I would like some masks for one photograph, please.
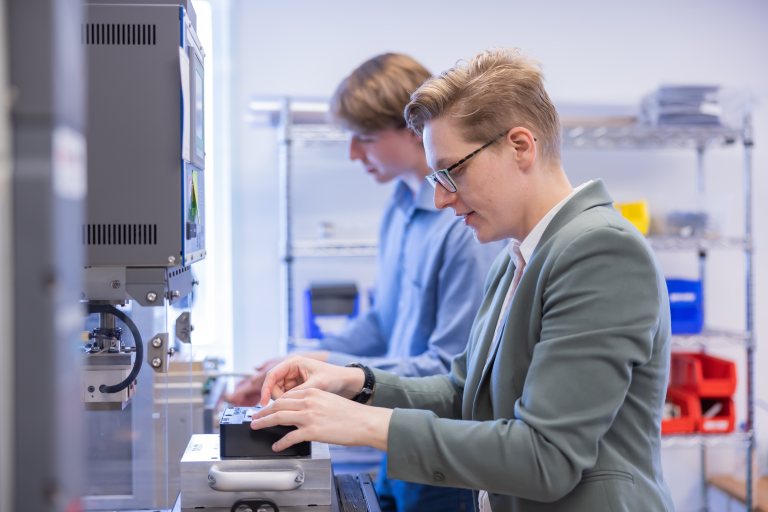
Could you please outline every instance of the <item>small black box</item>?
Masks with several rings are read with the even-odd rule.
[[[272,451],[272,445],[289,432],[297,428],[293,426],[276,426],[258,430],[251,430],[250,425],[252,420],[251,412],[259,408],[237,407],[229,407],[224,412],[220,421],[220,458],[264,458],[309,456],[311,452],[311,442],[302,442],[292,446],[280,452]]]

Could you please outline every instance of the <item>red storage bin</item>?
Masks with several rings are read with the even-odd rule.
[[[726,433],[733,432],[735,425],[735,407],[732,399],[728,398],[715,398],[713,399],[702,399],[701,404],[702,418],[701,416],[700,430],[704,433]],[[713,416],[708,418],[703,416],[704,413],[717,404],[721,405],[719,411]]]
[[[694,393],[701,397],[711,398],[726,397],[732,396],[736,388],[736,367],[734,362],[726,360],[705,354],[695,353],[673,353],[671,363],[670,387],[680,388]]]
[[[681,417],[662,420],[661,429],[662,435],[675,434],[693,433],[698,431],[701,418],[701,404],[698,396],[690,392],[681,389],[669,388],[667,391],[666,402],[672,403],[681,407]]]

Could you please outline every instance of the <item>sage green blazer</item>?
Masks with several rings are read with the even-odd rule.
[[[594,181],[572,197],[554,217],[532,255],[511,304],[499,344],[489,362],[485,362],[505,294],[514,272],[514,264],[505,250],[499,255],[487,278],[485,298],[475,319],[466,351],[453,360],[451,374],[421,378],[403,378],[377,370],[373,405],[396,408],[390,423],[388,439],[388,471],[391,478],[436,485],[488,490],[493,512],[523,512],[670,511],[674,509],[662,473],[660,458],[660,423],[668,379],[670,352],[670,314],[665,282],[646,239],[612,208],[612,201],[601,181]]]

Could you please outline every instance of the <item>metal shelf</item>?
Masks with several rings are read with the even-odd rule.
[[[563,122],[563,147],[577,149],[635,149],[652,148],[656,149],[671,148],[700,148],[714,146],[729,146],[741,139],[742,134],[739,130],[723,126],[700,126],[670,125],[655,126],[636,124],[614,125],[608,117],[601,126],[593,125],[568,125]]]
[[[711,329],[707,328],[701,333],[693,335],[674,335],[672,338],[672,344],[673,348],[693,348],[697,349],[721,346],[738,346],[743,348],[749,346],[752,342],[752,335],[748,332],[727,330],[723,329]]]
[[[751,438],[751,434],[742,432],[733,432],[735,433],[717,434],[693,434],[667,435],[662,437],[662,446],[666,448],[679,447],[697,447],[704,446],[708,447],[719,446],[732,446],[749,445]]]
[[[291,135],[294,142],[307,146],[329,144],[344,143],[348,143],[350,139],[349,135],[339,128],[328,125],[311,124],[305,125],[295,125],[292,130]]]
[[[372,239],[330,239],[326,240],[301,240],[293,242],[293,255],[297,257],[355,256],[375,256],[377,248],[377,241]],[[668,236],[648,236],[649,242],[654,250],[661,251],[693,251],[719,249],[751,250],[751,245],[748,240],[742,237],[690,237]]]
[[[710,236],[686,237],[667,235],[658,235],[654,236],[649,236],[648,240],[654,250],[664,251],[687,250],[731,249],[745,250],[743,251],[751,250],[751,244],[748,238],[744,237]]]
[[[606,118],[604,126],[563,126],[562,141],[564,149],[613,149],[674,148],[695,148],[715,146],[728,146],[741,139],[741,134],[738,130],[719,126],[645,126],[636,124],[621,126],[611,126],[611,120]],[[292,138],[297,143],[307,145],[345,143],[349,141],[349,135],[338,128],[329,125],[317,124],[298,124],[293,127]]]
[[[378,245],[376,239],[323,239],[319,240],[300,240],[294,241],[291,248],[293,257],[299,258],[351,257],[375,257],[377,254],[377,249]]]

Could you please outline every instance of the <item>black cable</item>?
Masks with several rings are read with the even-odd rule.
[[[136,351],[136,357],[130,373],[124,380],[117,384],[111,385],[107,385],[103,384],[99,386],[99,391],[103,393],[117,393],[128,387],[137,378],[143,359],[143,344],[140,333],[135,323],[123,312],[111,305],[100,305],[88,304],[88,310],[89,314],[100,313],[106,313],[114,315],[126,325],[132,334]]]

